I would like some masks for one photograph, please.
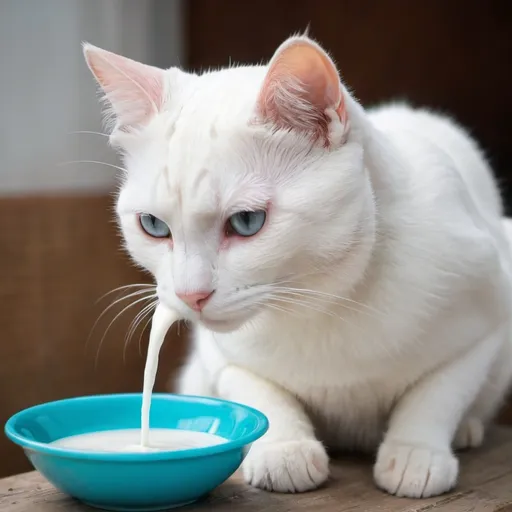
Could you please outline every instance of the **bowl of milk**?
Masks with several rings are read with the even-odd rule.
[[[268,419],[260,412],[240,404],[212,398],[164,394],[153,394],[151,398],[151,411],[146,443],[141,442],[141,413],[143,393],[135,394],[101,395],[74,398],[41,404],[24,410],[11,417],[4,428],[10,440],[22,447],[33,465],[59,490],[94,507],[110,510],[139,512],[163,510],[191,503],[203,497],[230,477],[239,467],[251,443],[262,436],[268,429]]]

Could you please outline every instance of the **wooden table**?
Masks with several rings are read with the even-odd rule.
[[[227,512],[233,509],[248,512],[292,512],[297,511],[346,512],[424,512],[428,511],[463,512],[512,512],[512,429],[496,428],[484,447],[461,455],[461,478],[459,486],[453,493],[432,499],[422,500],[401,499],[382,493],[374,487],[371,475],[371,461],[354,458],[332,462],[332,479],[324,489],[309,493],[294,495],[268,493],[251,488],[244,484],[239,475],[234,476],[200,504],[184,509],[188,512],[203,511]],[[0,480],[0,512],[84,512],[93,510],[58,492],[37,473],[32,472]]]

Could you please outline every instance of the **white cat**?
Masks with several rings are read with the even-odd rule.
[[[328,479],[327,447],[378,451],[373,474],[378,487],[398,496],[425,497],[446,492],[456,484],[459,464],[451,448],[477,446],[505,394],[512,372],[510,223],[504,219],[499,195],[489,168],[474,142],[454,122],[429,112],[395,104],[367,113],[348,92],[327,52],[307,37],[293,37],[279,47],[268,66],[236,67],[197,75],[151,67],[88,45],[84,48],[87,62],[105,94],[113,116],[112,143],[123,152],[126,170],[116,207],[127,247],[135,261],[154,275],[159,299],[196,324],[194,347],[179,381],[179,392],[219,396],[261,409],[270,419],[270,431],[252,447],[243,465],[247,481],[258,487],[283,492],[307,491]]]

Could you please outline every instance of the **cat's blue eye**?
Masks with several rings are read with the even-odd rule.
[[[249,237],[258,233],[262,228],[265,223],[266,217],[266,213],[263,209],[258,211],[244,211],[236,213],[229,218],[228,223],[229,231],[233,232],[243,237]]]
[[[154,216],[150,214],[143,213],[139,215],[139,221],[142,228],[149,236],[156,238],[170,238],[171,234],[170,230],[167,224],[161,220]]]

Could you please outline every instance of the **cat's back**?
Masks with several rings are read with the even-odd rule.
[[[422,109],[411,108],[406,105],[388,105],[368,113],[374,127],[381,132],[389,145],[398,157],[399,165],[390,167],[394,191],[393,200],[400,205],[396,210],[400,215],[391,216],[391,227],[403,235],[402,247],[413,246],[426,253],[435,248],[435,264],[427,273],[424,265],[413,270],[417,275],[428,274],[428,278],[423,284],[434,282],[438,267],[449,268],[457,278],[451,285],[453,293],[452,301],[457,301],[468,283],[472,284],[477,291],[486,288],[498,303],[506,302],[502,295],[511,287],[512,265],[510,239],[506,231],[501,198],[491,169],[477,144],[464,129],[450,118]],[[415,228],[412,232],[406,228],[411,224]],[[420,239],[415,232],[422,234]]]
[[[405,104],[390,104],[369,111],[369,117],[372,123],[379,131],[383,132],[410,164],[408,168],[419,175],[418,179],[426,179],[431,183],[435,181],[436,174],[441,174],[439,183],[443,183],[449,173],[455,173],[461,180],[461,184],[467,191],[481,214],[490,219],[494,217],[497,221],[503,214],[503,210],[499,192],[489,166],[481,150],[468,132],[449,117],[424,109],[411,107]],[[446,165],[437,165],[440,161]]]

